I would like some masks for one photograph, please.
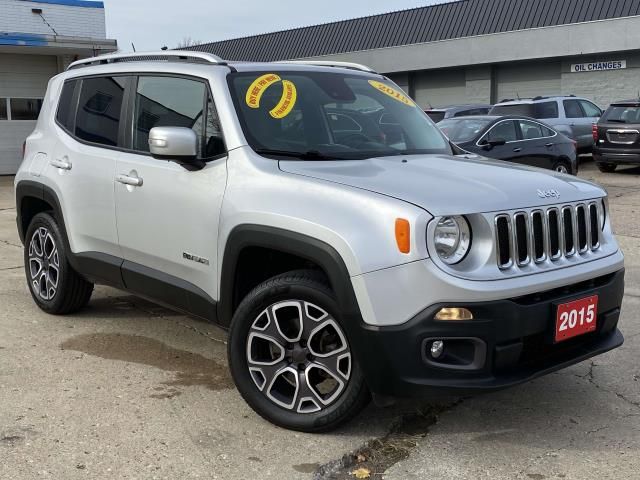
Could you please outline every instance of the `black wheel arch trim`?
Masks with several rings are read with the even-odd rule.
[[[336,296],[337,301],[343,315],[349,324],[353,327],[361,322],[361,316],[357,301],[348,270],[340,254],[330,245],[318,239],[296,232],[275,227],[260,225],[246,224],[235,227],[228,236],[222,262],[222,270],[220,280],[220,297],[218,305],[218,317],[220,325],[225,328],[230,326],[234,309],[234,292],[238,261],[243,250],[252,247],[260,247],[298,256],[314,263],[323,269]]]

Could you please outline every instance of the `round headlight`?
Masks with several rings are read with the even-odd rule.
[[[441,260],[450,265],[456,264],[462,261],[465,257],[469,250],[471,242],[471,231],[467,220],[461,216],[442,217],[438,222],[434,232],[434,240],[436,251]]]

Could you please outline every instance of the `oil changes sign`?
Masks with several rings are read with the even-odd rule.
[[[597,62],[577,64],[573,64],[571,67],[571,73],[578,73],[615,70],[627,69],[626,60],[621,60],[617,61],[613,61]]]

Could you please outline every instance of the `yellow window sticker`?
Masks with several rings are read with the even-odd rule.
[[[250,86],[246,94],[246,102],[249,107],[257,109],[260,105],[260,101],[265,90],[271,85],[280,81],[281,79],[277,74],[265,74],[254,81]]]
[[[284,79],[283,84],[283,94],[278,104],[270,111],[270,115],[274,118],[281,119],[290,114],[296,104],[297,96],[297,90],[294,84],[290,81]]]
[[[384,83],[372,80],[369,80],[369,84],[381,92],[410,107],[415,107],[415,103],[409,98],[400,91],[395,89]]]

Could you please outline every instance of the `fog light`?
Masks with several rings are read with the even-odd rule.
[[[435,320],[446,321],[456,321],[471,320],[473,319],[473,315],[469,309],[463,308],[459,308],[442,308],[435,316]]]
[[[441,357],[444,351],[444,342],[439,340],[437,340],[433,342],[431,346],[430,351],[432,358],[437,359]]]

